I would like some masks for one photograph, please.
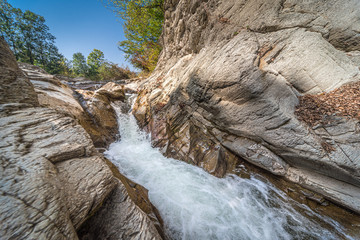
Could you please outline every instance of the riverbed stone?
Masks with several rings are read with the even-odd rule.
[[[159,214],[148,198],[147,191],[145,188],[133,182],[122,175],[116,167],[108,159],[107,162],[118,181],[118,185],[109,196],[98,211],[89,219],[84,223],[78,231],[79,239],[87,240],[104,239],[114,240],[127,239],[167,239],[163,230],[163,223]]]
[[[98,95],[103,95],[107,97],[111,100],[113,101],[118,100],[122,100],[122,102],[125,98],[125,90],[124,85],[120,85],[112,82],[109,82],[96,91],[95,97]]]

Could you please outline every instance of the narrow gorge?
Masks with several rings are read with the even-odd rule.
[[[360,1],[281,0],[271,1],[245,0],[164,0],[164,20],[161,38],[162,50],[155,70],[146,78],[97,82],[52,75],[37,66],[18,62],[4,39],[0,36],[0,239],[80,239],[84,240],[107,239],[111,240],[126,239],[262,239],[360,239]]]

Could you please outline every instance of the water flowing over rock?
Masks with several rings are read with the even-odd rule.
[[[341,224],[321,214],[314,212],[304,204],[300,204],[290,200],[286,194],[269,183],[263,175],[259,175],[253,171],[247,177],[241,178],[232,173],[223,178],[214,177],[202,169],[171,158],[164,157],[157,148],[153,148],[146,132],[140,130],[134,117],[127,114],[119,114],[119,120],[121,140],[110,145],[105,154],[125,175],[135,181],[140,183],[149,189],[149,197],[160,213],[163,218],[166,233],[174,239],[249,239],[254,240],[259,239],[263,240],[282,239],[352,239],[358,235],[360,230],[356,224],[360,223],[360,219],[353,215],[344,214],[353,219],[349,221],[355,226],[344,228]],[[307,197],[322,201],[317,196],[307,191]],[[108,219],[106,215],[102,215],[102,219]],[[98,224],[94,224],[95,230]]]
[[[154,145],[161,148],[166,155],[200,166],[216,176],[222,176],[227,172],[231,172],[240,158],[322,194],[327,198],[360,213],[360,138],[358,120],[335,117],[328,123],[311,128],[297,119],[294,113],[299,96],[330,91],[347,83],[360,80],[360,67],[356,58],[360,45],[359,29],[360,2],[356,0],[343,1],[335,0],[324,2],[315,0],[305,1],[278,0],[274,1],[223,1],[176,0],[165,2],[165,20],[162,39],[164,47],[156,70],[144,86],[135,105],[134,113],[141,125],[150,131]]]
[[[102,213],[107,211],[100,208],[104,202],[108,203],[112,199],[116,200],[110,203],[117,208],[121,207],[121,212],[126,213],[127,218],[117,219],[123,228],[118,230],[119,235],[114,236],[110,239],[129,238],[136,235],[149,237],[146,239],[161,239],[154,225],[156,217],[154,221],[136,205],[134,200],[130,198],[125,185],[115,177],[105,158],[97,151],[89,135],[82,126],[78,124],[83,108],[72,95],[72,90],[44,71],[36,67],[21,64],[26,74],[20,70],[13,55],[4,40],[0,37],[0,81],[1,85],[0,124],[0,239],[78,239],[77,231],[86,220],[100,209]],[[119,198],[125,200],[126,204],[116,204]],[[121,190],[120,196],[115,198],[113,193]],[[29,76],[35,87],[34,89],[27,76]],[[144,193],[143,200],[147,197]],[[131,233],[128,229],[134,229]]]

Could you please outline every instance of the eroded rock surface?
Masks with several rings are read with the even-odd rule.
[[[30,81],[26,77],[17,66],[16,60],[9,47],[6,43],[2,37],[0,37],[0,77],[1,81],[0,92],[0,104],[10,103],[15,104],[13,103],[28,104],[34,106],[38,106],[37,96]]]
[[[0,106],[0,239],[78,239],[77,231],[84,222],[98,210],[111,192],[121,189],[121,198],[127,203],[118,205],[116,201],[111,202],[112,206],[121,207],[121,211],[128,217],[120,219],[120,223],[123,227],[113,239],[121,239],[120,236],[129,236],[129,229],[134,229],[131,235],[144,236],[148,239],[161,239],[151,218],[136,206],[133,200],[126,191],[126,186],[114,177],[113,173],[103,156],[98,153],[89,135],[73,116],[81,111],[80,106],[71,96],[71,91],[46,72],[35,67],[27,66],[34,82],[37,87],[36,92],[25,74],[18,67],[14,57],[2,38],[0,38],[0,82],[2,92]],[[47,103],[50,108],[39,107],[39,101],[44,107]],[[55,107],[69,107],[61,111]],[[102,209],[102,213],[111,214]]]
[[[76,238],[75,230],[100,204],[115,186],[112,173],[102,158],[98,154],[85,130],[73,119],[46,108],[28,108],[22,110],[14,111],[9,115],[1,117],[1,182],[2,202],[1,207],[2,237],[24,238],[44,238],[48,239],[55,238],[61,239]]]
[[[90,134],[96,147],[105,148],[111,143],[118,139],[118,126],[116,113],[111,105],[113,101],[123,102],[125,98],[125,93],[124,88],[120,85],[110,82],[99,89],[95,91],[83,90],[76,90],[77,96],[81,102],[84,109],[91,120],[92,129],[89,129]]]
[[[34,87],[38,97],[38,100],[41,106],[51,108],[70,115],[77,119],[82,127],[89,133],[96,147],[101,148],[106,148],[109,144],[117,139],[118,135],[118,127],[115,113],[110,104],[113,101],[124,101],[125,97],[124,88],[120,85],[111,82],[96,91],[79,90],[75,91],[68,86],[64,84],[56,77],[46,72],[41,68],[25,63],[18,63],[23,72],[27,75]]]
[[[155,145],[161,147],[165,154],[203,167],[210,172],[218,176],[231,171],[237,157],[324,194],[328,198],[360,213],[359,200],[355,197],[350,200],[341,189],[346,186],[360,190],[360,135],[358,121],[337,117],[328,124],[311,128],[297,119],[294,113],[300,95],[330,91],[344,84],[360,80],[360,71],[356,56],[360,48],[359,32],[360,28],[360,2],[355,0],[346,1],[332,0],[325,3],[316,0],[306,1],[279,0],[270,2],[229,0],[191,1],[166,1],[163,40],[164,48],[157,68],[143,88],[135,105],[134,113],[140,124],[150,131]],[[335,184],[332,190],[327,189],[324,181],[319,181],[315,184],[318,175],[344,183],[342,187]],[[294,169],[303,169],[311,181],[300,181],[302,173],[296,178]],[[326,145],[330,145],[335,151],[327,151]]]
[[[158,239],[162,239],[151,221],[132,201],[128,196],[124,185],[120,184],[112,193],[101,208],[94,217],[90,219],[79,234],[80,239],[86,240],[107,239],[111,240],[130,239],[139,239],[144,240],[151,239],[153,240]]]
[[[6,68],[2,68],[0,80],[2,86],[6,87],[9,74],[15,82],[14,92],[5,91],[3,96],[6,101],[1,105],[0,118],[0,145],[1,172],[0,197],[1,225],[0,232],[1,238],[8,239],[78,239],[75,230],[100,204],[116,185],[111,171],[94,147],[88,134],[74,119],[54,110],[38,107],[30,107],[39,105],[37,96],[30,82],[17,65],[15,59],[9,48],[3,48],[7,44],[0,38],[2,49],[0,58]],[[17,103],[18,108],[10,105]]]
[[[149,200],[146,189],[123,176],[113,164],[109,160],[108,163],[119,182],[118,187],[112,192],[99,211],[86,222],[79,230],[79,238],[84,240],[107,239],[111,240],[124,239],[166,239],[163,230],[163,224],[160,216],[156,209]]]

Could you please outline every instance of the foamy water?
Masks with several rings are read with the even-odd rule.
[[[343,234],[341,226],[335,221],[317,214],[304,205],[297,204],[297,207],[307,214],[302,214],[294,210],[294,203],[280,190],[254,176],[249,179],[243,179],[235,175],[229,175],[221,179],[215,177],[199,168],[174,159],[164,157],[156,148],[152,148],[150,141],[144,132],[139,129],[135,119],[132,115],[119,113],[119,126],[121,141],[113,143],[105,154],[119,168],[122,173],[132,180],[146,187],[149,191],[149,198],[159,211],[164,221],[167,233],[172,239],[189,239],[193,240],[204,239],[249,239],[253,240],[258,239],[264,240],[287,239],[354,239]]]

